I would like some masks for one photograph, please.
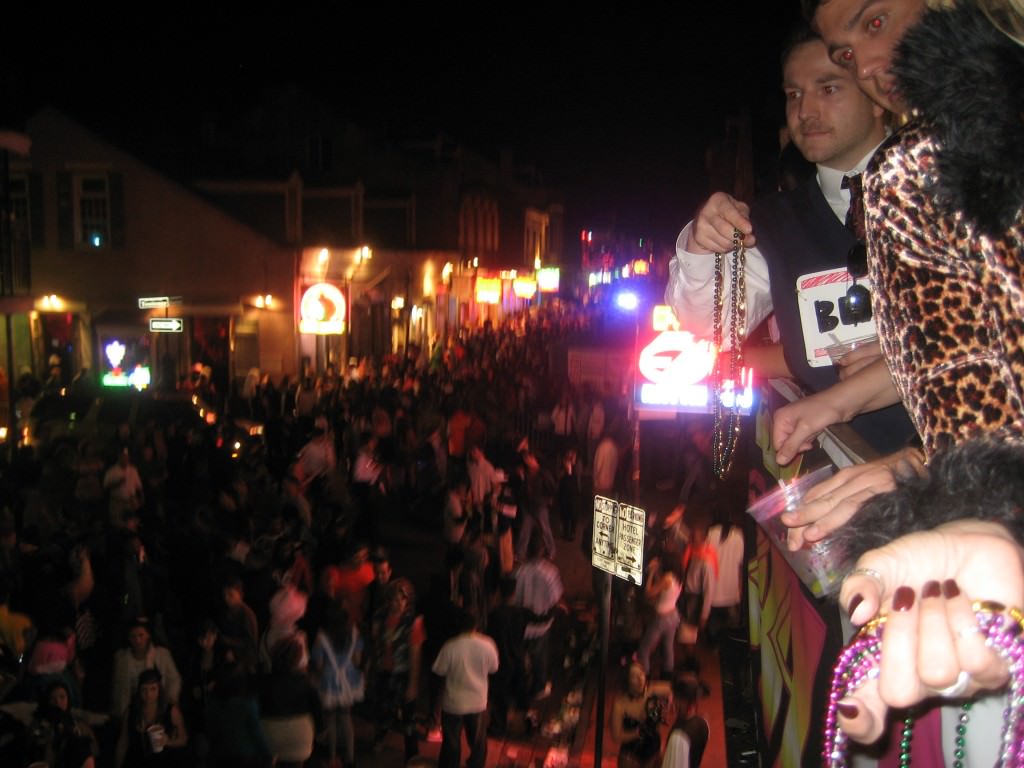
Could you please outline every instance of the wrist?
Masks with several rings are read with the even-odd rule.
[[[691,225],[688,231],[685,239],[684,248],[687,253],[700,256],[704,256],[711,255],[713,252],[704,248],[697,244],[694,238],[694,225]]]

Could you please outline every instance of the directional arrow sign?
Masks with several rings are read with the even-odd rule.
[[[166,332],[181,333],[183,330],[183,320],[180,318],[149,318],[149,328],[150,332]]]

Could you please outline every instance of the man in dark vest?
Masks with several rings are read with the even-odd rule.
[[[822,391],[837,382],[840,374],[826,350],[836,340],[874,335],[869,298],[864,302],[865,281],[858,257],[857,216],[850,216],[851,187],[886,134],[885,112],[860,91],[851,73],[830,60],[826,46],[808,26],[795,29],[781,55],[788,135],[806,158],[816,164],[816,174],[796,186],[761,199],[750,206],[722,192],[713,194],[679,236],[665,296],[684,328],[703,338],[711,338],[715,252],[722,253],[724,268],[730,260],[734,228],[744,234],[747,332],[755,328],[772,313],[777,323],[781,345],[751,361],[761,378],[793,378],[808,392]],[[901,404],[856,417],[851,425],[877,453],[887,454],[906,445],[915,432]],[[724,305],[728,308],[730,277],[726,268]]]
[[[667,738],[662,768],[699,768],[709,739],[710,729],[707,720],[698,713],[698,700],[701,695],[707,696],[708,691],[707,686],[691,673],[687,672],[677,675],[672,684],[674,702],[677,715]]]

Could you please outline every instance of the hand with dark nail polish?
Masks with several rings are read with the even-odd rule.
[[[939,582],[935,580],[929,580],[922,586],[921,595],[922,598],[936,598],[940,596],[941,592],[941,588]]]
[[[905,612],[909,610],[913,607],[915,600],[915,592],[911,587],[901,586],[894,593],[892,606],[895,611],[901,612]]]
[[[852,617],[856,610],[863,601],[863,596],[859,594],[855,594],[850,601],[847,610],[848,616]]]
[[[859,714],[859,709],[855,704],[846,702],[840,702],[836,705],[839,714],[848,719],[855,719]]]

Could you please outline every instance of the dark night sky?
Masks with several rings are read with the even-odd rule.
[[[742,0],[718,5],[636,2],[623,6],[490,3],[473,6],[376,3],[371,10],[350,4],[304,9],[299,2],[223,7],[178,4],[137,6],[116,13],[94,5],[58,11],[35,4],[15,26],[25,32],[2,51],[5,119],[51,101],[73,111],[97,109],[129,119],[143,111],[178,109],[196,101],[238,102],[267,84],[290,81],[332,98],[351,116],[370,115],[395,129],[439,129],[483,152],[504,145],[535,164],[566,190],[571,222],[586,221],[593,226],[614,223],[630,232],[669,239],[707,191],[702,172],[707,141],[719,133],[726,115],[747,104],[761,136],[771,142],[779,103],[777,51],[786,29],[798,15],[798,0]]]

